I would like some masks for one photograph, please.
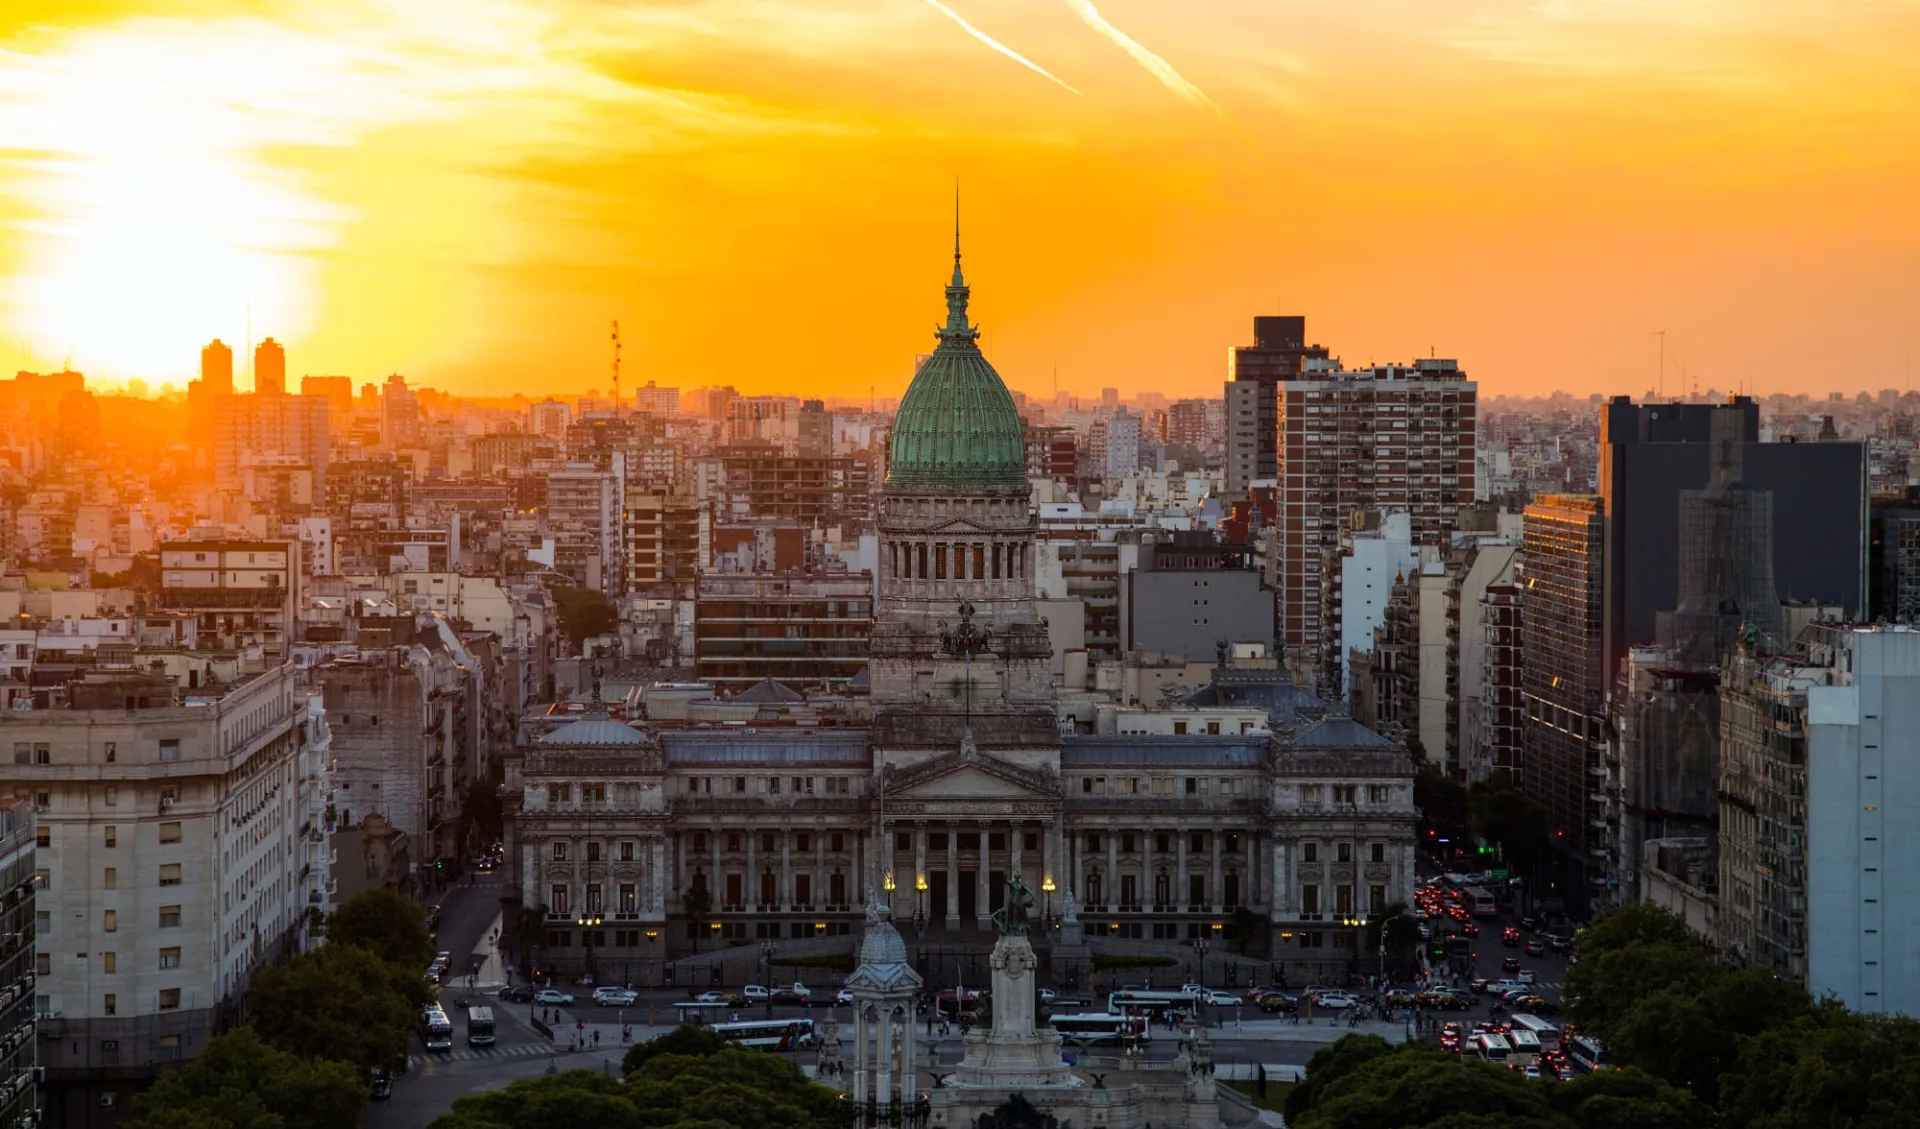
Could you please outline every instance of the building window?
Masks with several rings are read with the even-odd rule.
[[[1369,886],[1369,913],[1378,914],[1384,911],[1387,905],[1386,885],[1377,884]]]
[[[596,840],[589,840],[586,844],[586,861],[591,862],[597,862],[601,861],[601,843]]]
[[[164,905],[158,908],[158,924],[160,928],[171,928],[180,926],[181,910],[180,905]]]
[[[1306,863],[1318,863],[1318,843],[1313,841],[1309,841],[1302,844],[1302,861]]]
[[[1337,844],[1337,861],[1341,863],[1348,863],[1352,862],[1352,844],[1348,842],[1343,841]]]
[[[551,889],[550,912],[563,915],[571,913],[569,893],[569,887],[564,884],[555,884]]]
[[[113,786],[107,786],[104,791],[104,801],[107,806],[117,806],[118,791],[117,787]]]
[[[104,742],[104,747],[105,761],[108,763],[115,763],[117,759],[117,746],[116,742]]]
[[[1391,795],[1390,786],[1380,785],[1371,785],[1369,789],[1369,802],[1376,805],[1384,805],[1390,803]]]
[[[626,913],[632,913],[637,912],[637,888],[635,884],[625,883],[619,886],[619,912]]]
[[[27,765],[32,763],[32,747],[30,742],[15,742],[14,747],[14,764],[19,765]]]
[[[104,868],[103,875],[103,888],[107,890],[117,890],[117,869],[112,867]]]
[[[103,960],[103,973],[108,974],[117,974],[117,952],[109,951],[102,954]]]
[[[1336,888],[1336,911],[1342,918],[1350,916],[1354,913],[1353,896],[1353,887],[1349,884],[1339,884]]]
[[[1370,844],[1370,861],[1374,863],[1382,863],[1386,862],[1386,845],[1382,842],[1374,842]]]
[[[100,1058],[103,1065],[114,1066],[119,1064],[119,1040],[102,1040],[100,1046]]]
[[[103,917],[103,931],[110,933],[117,932],[117,911],[113,910],[105,910]]]
[[[635,844],[631,841],[622,841],[620,844],[620,861],[627,862],[631,862],[635,860]]]
[[[1189,850],[1196,853],[1207,851],[1208,847],[1207,834],[1203,832],[1195,832],[1190,835]]]
[[[760,840],[760,849],[765,852],[772,853],[776,848],[776,838],[774,833],[770,832],[762,832]]]
[[[589,883],[586,888],[586,903],[585,912],[590,915],[598,915],[604,912],[602,897],[602,886],[597,883]]]
[[[181,965],[182,948],[177,947],[159,949],[159,969],[164,970],[178,969]]]
[[[35,954],[36,975],[44,977],[51,974],[51,959],[50,954],[43,952]]]
[[[739,853],[742,849],[742,835],[738,832],[730,832],[727,834],[726,849],[729,853]]]
[[[50,847],[51,843],[51,827],[43,825],[36,829],[36,844],[39,849],[46,849]]]
[[[175,762],[179,759],[180,743],[178,739],[167,739],[159,741],[159,760],[164,763]]]
[[[51,764],[50,745],[46,743],[35,743],[33,747],[35,765],[47,765]]]
[[[163,989],[158,993],[159,1002],[158,1006],[161,1011],[177,1010],[180,1006],[181,990],[177,988]]]
[[[552,858],[556,861],[567,861],[569,844],[563,840],[556,840],[551,843],[552,851]]]
[[[572,787],[570,783],[550,783],[547,787],[547,796],[549,804],[557,804],[570,803],[572,798]]]
[[[103,1013],[107,1016],[112,1016],[117,1014],[117,995],[114,993],[108,993],[103,995]]]
[[[113,825],[105,825],[103,829],[104,841],[104,845],[109,848],[117,847],[117,826]]]
[[[1320,913],[1319,902],[1319,889],[1317,884],[1303,884],[1301,888],[1301,911],[1304,916],[1316,916]]]
[[[1086,850],[1093,852],[1097,852],[1102,849],[1101,842],[1101,836],[1097,833],[1088,833],[1086,837]]]
[[[165,822],[158,825],[158,842],[163,843],[180,843],[182,836],[181,829],[183,825],[179,822]]]
[[[182,865],[178,863],[168,863],[160,865],[159,872],[159,885],[163,887],[182,885]]]

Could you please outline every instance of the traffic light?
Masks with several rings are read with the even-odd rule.
[[[445,866],[445,862],[444,859],[436,859],[434,865],[436,870],[444,870]]]

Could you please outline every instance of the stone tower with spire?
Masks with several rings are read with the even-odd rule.
[[[1045,626],[1034,613],[1034,517],[1026,475],[1024,424],[1005,385],[979,348],[980,329],[969,320],[970,289],[963,276],[956,205],[954,264],[945,293],[947,316],[933,353],[919,368],[897,411],[889,443],[887,476],[879,513],[880,553],[879,604],[872,639],[872,687],[881,744],[953,746],[967,730],[985,747],[1019,744],[1052,730],[1051,648]]]

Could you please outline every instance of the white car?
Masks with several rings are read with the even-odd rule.
[[[574,1004],[574,997],[569,993],[554,988],[544,988],[535,993],[534,1002],[538,1004],[561,1006],[570,1006]]]
[[[1328,990],[1315,993],[1311,998],[1311,1002],[1315,1006],[1330,1010],[1343,1010],[1357,1006],[1357,1002],[1351,994],[1340,990]]]
[[[1202,984],[1190,983],[1181,986],[1181,993],[1193,997],[1204,998],[1212,991]]]
[[[592,995],[594,1002],[600,1007],[630,1007],[637,1001],[637,992],[621,987],[606,986],[595,989]]]
[[[851,989],[843,988],[837,992],[834,1001],[835,1006],[851,1006],[855,1002],[853,993]]]
[[[1202,1001],[1212,1006],[1219,1006],[1234,1007],[1243,1006],[1244,1002],[1241,997],[1225,991],[1208,991]]]
[[[749,1002],[766,1002],[771,996],[770,990],[765,986],[754,984],[744,985],[742,996]]]
[[[1522,969],[1517,973],[1515,978],[1523,985],[1533,985],[1535,982],[1535,974],[1533,970],[1529,969]]]
[[[1042,988],[1038,990],[1038,997],[1040,1002],[1051,1004],[1056,998],[1056,993],[1051,989]]]

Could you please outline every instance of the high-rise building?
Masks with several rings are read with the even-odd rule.
[[[214,481],[225,489],[241,489],[247,465],[265,461],[292,462],[310,469],[316,484],[323,481],[330,461],[331,431],[328,400],[323,396],[258,394],[215,397],[215,428],[213,448]]]
[[[1759,442],[1759,405],[1749,397],[1737,396],[1722,404],[1637,404],[1620,395],[1602,407],[1599,488],[1606,514],[1604,673],[1611,684],[1629,648],[1656,642],[1658,614],[1680,606],[1681,493],[1709,486],[1721,457],[1716,435],[1734,439],[1738,480],[1745,488],[1771,493],[1774,530],[1772,570],[1774,587],[1782,600],[1837,605],[1856,617],[1867,612],[1868,502],[1866,450],[1862,444],[1842,442]]]
[[[1322,622],[1322,588],[1328,557],[1339,552],[1342,530],[1352,526],[1356,513],[1403,511],[1409,516],[1411,543],[1419,547],[1445,547],[1456,526],[1460,507],[1472,502],[1477,388],[1450,358],[1349,371],[1334,362],[1308,357],[1300,373],[1275,383],[1279,440],[1276,586],[1279,600],[1277,632],[1287,664],[1303,682],[1327,683],[1328,675],[1317,670],[1326,631],[1335,626]],[[1276,368],[1289,353],[1270,349]]]
[[[1254,318],[1255,345],[1231,347],[1226,388],[1226,475],[1228,493],[1243,494],[1253,482],[1274,480],[1279,472],[1279,385],[1299,375],[1307,358],[1328,359],[1329,353],[1323,346],[1306,344],[1303,316],[1263,316]]]
[[[834,415],[826,410],[823,400],[812,399],[802,403],[797,423],[796,454],[803,458],[829,458],[833,451]]]
[[[665,418],[678,417],[680,410],[680,390],[676,387],[657,387],[654,381],[649,381],[645,386],[636,390],[635,395],[637,411]]]
[[[0,900],[0,982],[15,987],[15,996],[0,1013],[0,1078],[6,1081],[0,1092],[0,1125],[25,1128],[41,1124],[37,1063],[36,1017],[46,1010],[34,988],[20,986],[35,985],[39,881],[36,820],[31,800],[21,796],[0,797]]]
[[[530,406],[529,430],[531,434],[549,437],[557,442],[564,441],[572,416],[571,407],[566,403],[550,397]]]
[[[1168,408],[1166,441],[1170,443],[1204,451],[1218,442],[1218,437],[1209,432],[1209,405],[1213,402],[1201,399],[1178,400]]]
[[[1898,497],[1875,500],[1871,513],[1870,570],[1870,619],[1897,623],[1920,624],[1920,486],[1908,485]]]
[[[1542,495],[1524,513],[1522,605],[1522,696],[1527,713],[1522,788],[1546,813],[1551,852],[1548,876],[1530,875],[1536,897],[1557,891],[1571,910],[1580,911],[1594,894],[1589,884],[1603,884],[1611,875],[1608,826],[1611,812],[1604,707],[1606,689],[1601,666],[1602,576],[1605,523],[1600,498],[1586,495]]]
[[[1141,418],[1130,414],[1123,405],[1106,423],[1103,477],[1110,480],[1124,478],[1139,470],[1141,445]]]
[[[47,962],[28,990],[42,1016],[39,1046],[52,1125],[95,1125],[101,1109],[124,1109],[157,1071],[193,1058],[238,1010],[253,974],[318,941],[313,924],[330,909],[326,722],[300,693],[300,674],[284,665],[225,684],[142,670],[98,671],[72,684],[55,708],[0,713],[0,742],[15,752],[4,771],[4,791],[33,797],[40,844],[37,944]]]
[[[671,585],[676,593],[690,595],[704,557],[702,545],[706,508],[690,487],[642,486],[628,482],[624,515],[626,586],[629,593],[646,594],[663,585]]]
[[[231,348],[217,338],[202,349],[200,373],[201,382],[209,393],[228,394],[233,393],[233,354]]]
[[[165,543],[161,550],[161,587],[154,598],[159,610],[197,616],[200,643],[223,650],[257,650],[275,660],[289,653],[297,612],[301,608],[305,573],[300,560],[300,540],[281,541],[180,540]]]
[[[381,398],[383,422],[382,439],[389,448],[398,449],[418,444],[421,434],[421,416],[417,394],[407,386],[405,378],[398,374],[391,374],[384,385]]]
[[[620,565],[622,488],[618,474],[586,463],[570,463],[547,474],[547,512],[549,528],[556,541],[556,568],[572,577],[577,584],[612,594],[618,592],[624,576]]]
[[[323,397],[329,405],[329,410],[339,425],[339,430],[344,430],[346,418],[352,414],[354,407],[354,396],[352,379],[346,376],[332,375],[302,376],[300,391],[302,395]]]
[[[283,395],[286,390],[286,361],[284,347],[269,336],[256,347],[254,357],[253,390],[260,394]]]
[[[769,678],[796,692],[840,692],[866,669],[873,614],[873,577],[866,572],[812,575],[791,573],[704,574],[698,577],[694,630],[696,674],[700,680],[736,695]]]

